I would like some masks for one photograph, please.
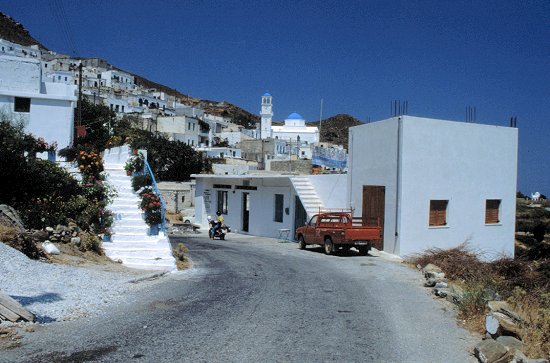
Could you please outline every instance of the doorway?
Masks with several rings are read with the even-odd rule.
[[[379,219],[382,229],[382,245],[383,247],[384,225],[385,201],[385,186],[363,185],[362,216],[363,220],[362,225],[376,225]]]
[[[249,232],[249,224],[250,204],[250,197],[249,193],[243,193],[242,196],[242,231],[245,232]]]
[[[306,225],[307,221],[307,213],[299,197],[300,196],[295,196],[295,205],[294,226],[294,231],[299,227]]]

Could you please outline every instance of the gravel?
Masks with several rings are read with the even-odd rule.
[[[109,266],[101,265],[92,265],[84,267],[49,263],[30,259],[22,253],[0,242],[0,290],[15,299],[30,311],[36,315],[36,322],[43,323],[72,320],[83,317],[89,317],[103,313],[112,306],[122,302],[127,294],[140,290],[147,282],[151,278],[158,276],[153,272],[126,269],[118,265],[115,271],[109,271]],[[13,325],[5,320],[0,325]]]

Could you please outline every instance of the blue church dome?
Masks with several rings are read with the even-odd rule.
[[[268,92],[267,92],[262,96],[270,96],[272,95]]]
[[[304,118],[299,114],[295,112],[293,113],[291,113],[287,118],[287,119],[300,120]]]

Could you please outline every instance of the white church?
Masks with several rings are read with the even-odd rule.
[[[319,131],[318,127],[312,126],[306,126],[304,117],[297,113],[291,113],[285,120],[282,126],[272,126],[273,110],[272,95],[266,92],[262,97],[261,114],[260,112],[261,120],[260,138],[265,139],[269,138],[285,140],[304,143],[307,144],[315,144],[319,142]]]

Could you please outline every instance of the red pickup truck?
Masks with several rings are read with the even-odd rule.
[[[382,250],[382,227],[378,219],[373,223],[366,223],[367,219],[360,217],[353,217],[351,212],[321,212],[318,214],[314,215],[306,225],[296,229],[296,239],[298,240],[300,249],[305,249],[307,245],[323,245],[326,254],[331,254],[336,252],[341,249],[348,250],[352,247],[357,248],[360,254],[366,255],[372,246]]]

